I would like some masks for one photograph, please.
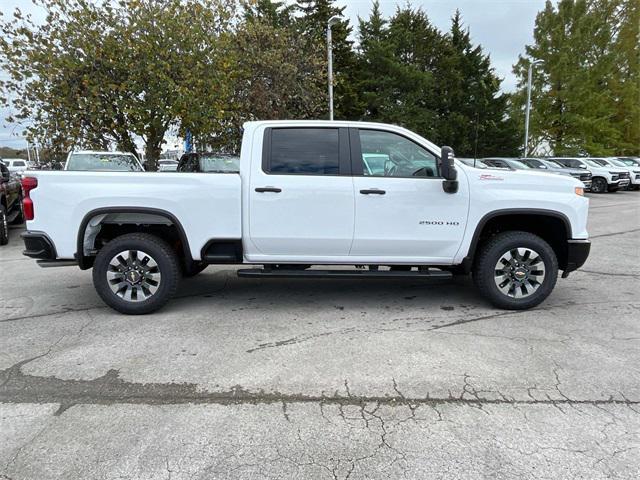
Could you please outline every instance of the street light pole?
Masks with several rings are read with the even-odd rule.
[[[331,121],[334,119],[333,102],[333,71],[332,36],[332,26],[340,21],[340,18],[337,16],[333,16],[328,20],[327,25],[327,45],[328,67],[328,83],[329,105],[329,118]]]
[[[529,127],[530,115],[531,101],[532,79],[533,67],[538,64],[543,63],[543,60],[537,60],[530,63],[528,69],[527,94],[527,98],[525,120],[525,129],[524,152],[524,157],[528,157],[528,149]]]

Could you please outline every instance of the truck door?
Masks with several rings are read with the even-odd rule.
[[[356,216],[353,245],[350,254],[354,256],[378,256],[408,262],[419,259],[424,262],[451,262],[462,241],[467,219],[469,198],[467,182],[461,177],[459,191],[454,194],[445,193],[439,176],[436,155],[411,139],[395,132],[371,129],[351,129]]]
[[[321,127],[271,127],[264,130],[261,165],[252,165],[251,170],[249,198],[249,236],[257,255],[288,257],[323,258],[334,256],[347,256],[353,239],[354,217],[354,197],[353,182],[350,176],[349,133],[347,128]],[[257,157],[253,154],[251,162],[258,162]]]

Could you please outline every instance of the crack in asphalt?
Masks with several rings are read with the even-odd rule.
[[[120,379],[118,370],[111,369],[104,375],[91,380],[79,380],[30,375],[22,372],[22,366],[50,354],[50,349],[43,354],[21,361],[6,369],[0,371],[0,403],[52,403],[61,405],[55,415],[60,415],[70,407],[80,404],[97,404],[101,405],[124,404],[163,405],[190,404],[219,404],[223,405],[246,404],[282,404],[284,413],[288,404],[308,403],[333,404],[341,406],[358,406],[370,404],[389,405],[434,406],[440,404],[464,404],[480,407],[485,404],[526,405],[601,405],[614,404],[632,406],[640,405],[640,400],[632,400],[623,396],[622,400],[611,397],[607,399],[573,399],[563,394],[560,399],[543,399],[517,400],[503,396],[499,398],[483,398],[477,390],[470,388],[467,375],[462,393],[457,396],[450,392],[448,397],[411,397],[401,394],[394,378],[393,388],[396,395],[379,395],[369,396],[352,394],[347,387],[346,396],[336,392],[331,395],[314,395],[259,391],[253,392],[238,385],[227,391],[210,392],[199,389],[196,383],[137,383]]]
[[[623,277],[640,278],[640,274],[623,273],[607,272],[580,269],[579,272],[590,274],[601,275],[617,277]]]
[[[640,228],[635,228],[637,229],[633,229],[624,231],[608,233],[596,235],[591,236],[590,239],[614,236],[631,233],[639,232]]]

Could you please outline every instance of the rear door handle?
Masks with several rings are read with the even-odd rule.
[[[257,187],[259,188],[255,188],[255,191],[259,193],[271,192],[274,193],[280,193],[282,190],[280,188],[274,187]]]
[[[386,193],[386,191],[379,189],[364,189],[359,192],[362,194],[368,195],[372,194],[381,195],[385,195]]]

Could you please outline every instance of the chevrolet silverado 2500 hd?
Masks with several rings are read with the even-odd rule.
[[[586,229],[588,208],[582,183],[573,178],[534,172],[477,169],[454,160],[450,147],[440,147],[403,128],[384,124],[332,121],[263,121],[244,124],[239,173],[54,172],[34,171],[23,177],[24,207],[28,230],[24,233],[25,255],[38,259],[43,266],[75,263],[82,269],[93,268],[93,282],[101,298],[115,310],[133,315],[154,311],[166,303],[175,292],[181,275],[193,275],[209,264],[254,264],[262,267],[239,269],[237,275],[254,277],[411,278],[431,279],[471,273],[479,290],[497,307],[520,310],[540,304],[554,288],[559,269],[566,275],[586,262],[590,246]]]

